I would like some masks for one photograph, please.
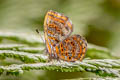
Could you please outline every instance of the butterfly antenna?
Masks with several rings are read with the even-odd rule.
[[[44,41],[42,36],[41,35],[39,30],[37,28],[36,31],[40,36],[43,42],[45,43],[45,41]]]

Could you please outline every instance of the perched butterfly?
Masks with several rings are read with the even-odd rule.
[[[44,34],[46,47],[47,51],[49,54],[49,58],[52,59],[61,59],[67,61],[73,61],[80,60],[80,62],[83,58],[85,54],[87,47],[87,43],[85,39],[79,35],[74,35],[70,36],[70,34],[71,34],[73,30],[73,26],[71,20],[66,16],[57,12],[51,10],[49,11],[48,11],[45,17],[44,24]]]

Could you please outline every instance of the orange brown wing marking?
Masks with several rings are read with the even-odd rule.
[[[44,32],[46,45],[49,53],[51,54],[51,49],[50,45],[48,41],[49,37],[48,39],[47,31],[49,33],[51,31],[48,31],[47,27],[47,23],[46,22],[48,21],[45,21],[49,19],[47,19],[48,15],[46,13],[44,24]]]
[[[72,52],[72,56],[75,56],[75,49],[76,49],[74,41],[71,41],[70,43],[72,47],[72,51],[70,52]]]
[[[53,16],[49,14],[49,18],[53,20],[61,23],[65,25],[65,21],[56,17]]]
[[[54,11],[51,10],[47,13],[50,14],[52,16],[62,19],[62,20],[67,21],[68,19],[68,17],[64,16],[64,15]]]
[[[56,48],[55,46],[57,55],[59,54],[59,50],[57,45]]]
[[[67,21],[66,25],[68,25],[68,27],[72,30],[73,29],[72,25],[73,27],[72,22],[69,21],[71,20]]]
[[[64,52],[63,45],[61,42],[60,45],[61,54],[62,56]]]
[[[71,41],[69,37],[68,38],[64,40],[64,41],[67,46],[68,47],[67,43],[68,45]]]
[[[53,31],[47,30],[48,33],[52,35],[56,34],[52,32]]]
[[[76,36],[75,36],[73,36],[73,40],[75,40],[76,42],[77,38]]]
[[[65,48],[66,50],[65,51],[65,55],[68,56],[68,48],[66,44]]]
[[[53,41],[59,42],[59,40],[53,37],[48,36],[48,38],[51,40],[55,40]]]
[[[48,24],[49,27],[52,28],[56,28],[57,27],[53,22],[52,24]]]
[[[82,45],[83,47],[82,50],[84,54],[85,51],[85,43],[83,41]]]
[[[46,40],[46,45],[49,53],[51,54],[51,48],[48,42],[48,40]]]
[[[53,32],[55,31],[47,30],[47,34],[48,36],[47,37],[49,41],[50,45],[52,45],[53,48],[59,41],[56,37],[52,37],[57,33]]]
[[[82,58],[81,57],[82,51],[82,47],[79,40],[78,42],[77,40],[78,46],[79,44],[80,49],[78,53],[78,59]]]
[[[67,61],[69,61],[73,58],[69,56],[68,56],[67,59]]]
[[[55,30],[56,31],[62,35],[64,35],[62,31],[56,24],[52,23],[53,24],[48,24],[49,28],[54,28]],[[49,31],[50,31],[50,30],[49,29]]]
[[[65,25],[65,27],[69,27],[72,31],[73,30],[73,26],[71,21],[67,16],[63,16],[65,15],[52,11],[50,11],[48,12],[49,18],[53,20],[61,23]]]
[[[82,44],[82,40],[80,38],[82,37],[80,36],[77,37],[77,42],[79,46],[80,49],[78,53],[78,59],[81,59],[82,53],[82,47],[83,49]]]
[[[56,24],[52,23],[53,24],[49,24],[47,25],[51,28],[56,28],[54,29],[60,32],[61,30]]]
[[[48,41],[47,32],[47,21],[49,21],[48,18],[48,14],[46,14],[44,22],[44,33],[46,45],[48,52],[49,53],[51,54],[51,48]]]
[[[66,58],[62,55],[64,55],[64,51],[62,41],[60,44],[60,52],[61,52],[59,57],[62,59],[64,59]]]
[[[82,51],[80,54],[80,61],[82,61],[85,55],[85,54],[87,48],[87,44],[86,46],[87,42],[83,37],[80,37],[80,46],[82,47],[81,51]]]
[[[80,60],[81,61],[82,61],[85,55],[85,53],[81,55]]]
[[[82,54],[80,60],[81,62],[83,58],[84,58],[86,50],[87,44],[86,46],[86,41],[83,40],[83,42],[82,46],[83,46],[82,50]]]
[[[49,18],[54,20],[55,21],[59,22],[65,25],[65,22],[63,20],[50,16],[49,17]]]

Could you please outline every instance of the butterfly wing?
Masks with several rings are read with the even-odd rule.
[[[60,43],[60,44],[55,47],[55,52],[59,57],[61,59],[67,61],[72,61],[70,62],[74,61],[79,60],[81,61],[84,57],[87,47],[87,42],[84,38],[79,35],[74,35],[72,36],[67,38],[61,42]]]
[[[45,41],[48,52],[49,53],[51,54],[52,52],[53,47],[57,46],[56,45],[56,44],[60,44],[58,43],[62,41],[69,36],[73,30],[73,26],[71,21],[70,20],[67,16],[64,16],[64,15],[54,11],[50,10],[51,11],[48,11],[45,17],[44,24],[44,31]]]

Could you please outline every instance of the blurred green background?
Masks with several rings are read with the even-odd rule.
[[[35,29],[41,29],[39,30],[43,31],[43,24],[45,13],[49,10],[53,10],[62,13],[67,16],[72,20],[74,26],[74,30],[72,34],[79,34],[85,37],[89,43],[95,44],[101,46],[106,47],[115,53],[112,55],[115,55],[120,56],[120,10],[120,0],[0,0],[0,32],[10,32],[22,34],[21,33],[36,35],[39,35],[37,34],[36,34]],[[65,79],[72,78],[77,78],[78,76],[87,77],[91,76],[94,77],[94,75],[90,74],[88,75],[83,75],[88,73],[64,73],[40,71],[33,71],[29,72],[23,73],[25,74],[15,77],[17,76],[8,76],[2,75],[0,78],[1,79],[12,80],[10,79],[20,80],[18,79],[27,80],[25,79],[34,80],[53,80],[67,78]]]

